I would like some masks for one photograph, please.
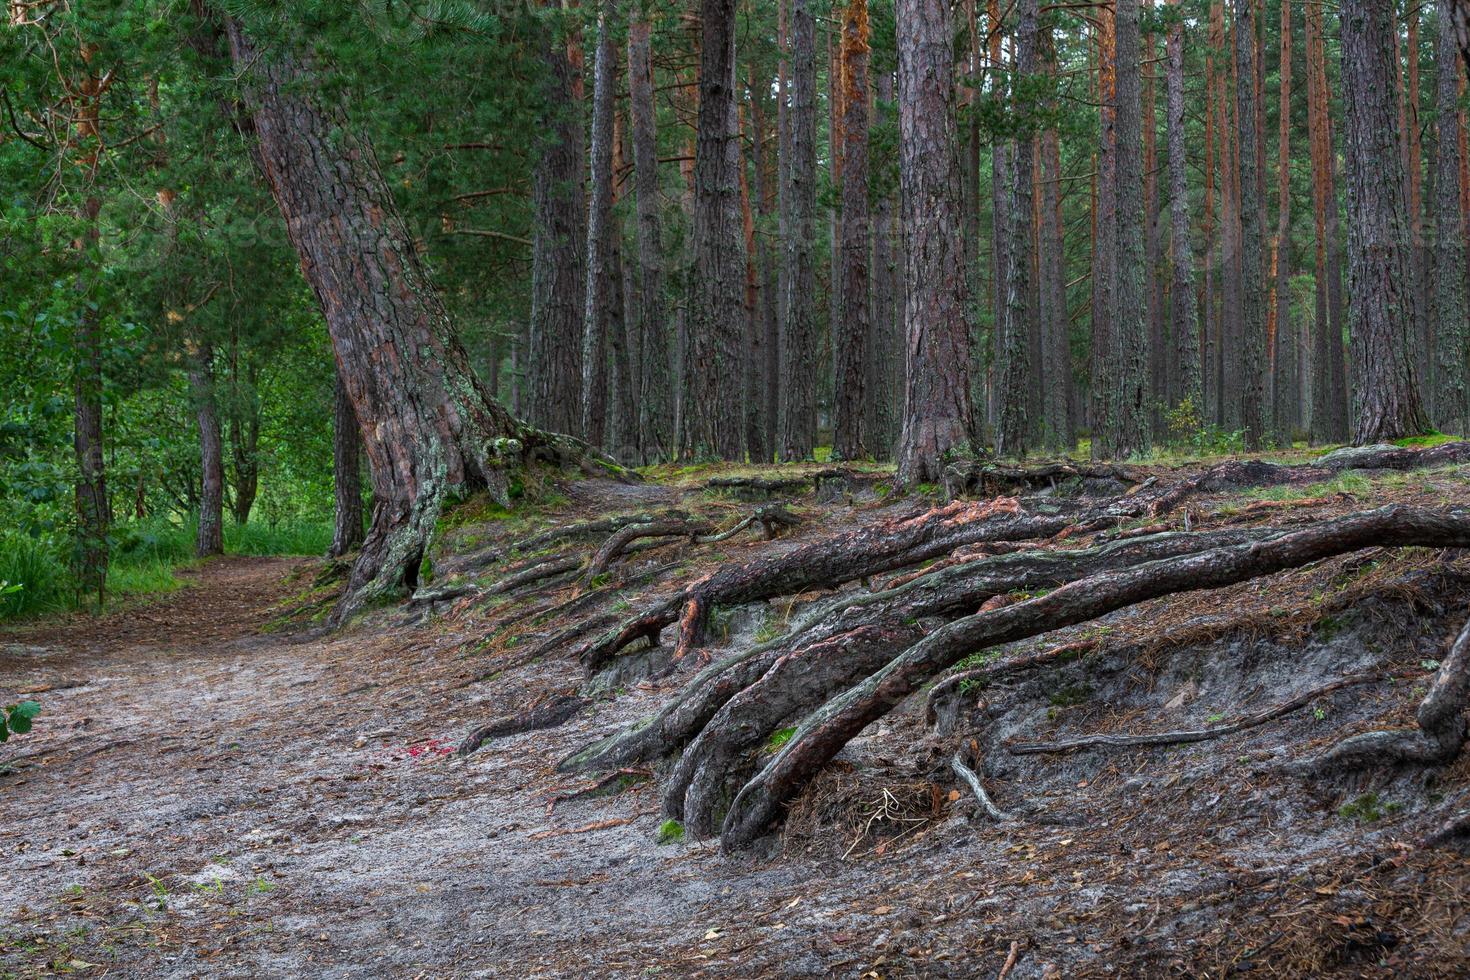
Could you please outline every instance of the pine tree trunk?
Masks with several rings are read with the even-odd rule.
[[[762,364],[760,368],[760,390],[755,394],[759,400],[762,429],[759,460],[770,463],[775,457],[779,410],[780,307],[782,300],[780,289],[780,259],[778,252],[779,237],[772,238],[773,225],[779,226],[779,145],[771,146],[767,105],[771,83],[752,76],[752,111],[756,137],[755,171],[757,179],[757,201],[760,219],[759,250],[762,279],[760,320]],[[752,460],[758,455],[752,448]]]
[[[333,436],[334,515],[334,533],[327,555],[334,558],[342,557],[358,548],[364,540],[363,507],[361,488],[361,438],[358,422],[346,384],[338,371],[334,387]]]
[[[1352,301],[1350,308],[1354,386],[1354,445],[1368,445],[1426,432],[1429,426],[1421,404],[1415,353],[1417,325],[1413,319],[1412,278],[1404,188],[1405,182],[1394,99],[1396,73],[1394,16],[1392,6],[1382,0],[1345,0],[1342,6],[1342,72],[1345,89],[1345,135],[1349,199],[1349,271]]]
[[[585,224],[583,138],[580,104],[574,95],[573,70],[565,42],[550,36],[543,40],[543,103],[538,121],[539,165],[535,168],[533,186],[534,224],[530,345],[527,360],[529,421],[552,431],[582,435],[583,337],[585,288],[584,275]]]
[[[1255,0],[1235,0],[1235,26],[1236,89],[1240,195],[1238,200],[1240,237],[1239,268],[1240,311],[1239,332],[1240,346],[1231,356],[1240,363],[1237,392],[1239,402],[1238,414],[1247,450],[1261,449],[1269,433],[1269,405],[1266,399],[1266,320],[1262,224],[1264,219],[1259,164],[1260,138],[1257,113]]]
[[[794,0],[792,11],[792,68],[790,106],[787,111],[789,160],[787,165],[786,206],[788,213],[786,248],[786,289],[781,343],[779,459],[791,461],[810,458],[816,441],[816,328],[813,311],[816,288],[814,247],[815,229],[815,26],[809,0]]]
[[[1028,130],[1011,143],[1011,180],[1007,205],[1009,252],[1003,316],[999,317],[996,350],[1000,409],[996,433],[996,452],[1000,455],[1022,457],[1026,454],[1030,423],[1027,403],[1036,387],[1031,371],[1030,340],[1035,327],[1031,300],[1034,251],[1032,246],[1034,218],[1033,179],[1035,140]],[[1016,31],[1015,92],[1023,91],[1028,77],[1036,72],[1038,61],[1038,0],[1022,0]]]
[[[201,469],[201,488],[195,551],[196,558],[223,554],[223,511],[224,479],[223,447],[214,389],[213,366],[213,347],[207,342],[192,343],[188,356],[188,379],[198,427]]]
[[[900,296],[900,260],[895,248],[896,238],[894,195],[882,194],[873,204],[872,257],[873,281],[872,326],[869,362],[871,374],[869,383],[871,414],[869,447],[879,461],[892,459],[897,441],[903,385],[903,340],[901,318],[903,305]],[[894,78],[890,71],[877,72],[875,80],[876,98],[886,106],[894,104]]]
[[[1071,406],[1072,370],[1068,331],[1069,319],[1066,299],[1060,186],[1062,177],[1059,134],[1054,122],[1049,120],[1041,134],[1042,179],[1038,246],[1039,258],[1038,311],[1042,342],[1042,375],[1045,379],[1043,405],[1045,446],[1053,451],[1070,452],[1075,446],[1076,438]],[[1041,29],[1040,48],[1044,71],[1054,82],[1058,73],[1054,29],[1048,18]],[[1048,100],[1048,106],[1054,113],[1058,102],[1054,97]]]
[[[680,454],[686,458],[715,457],[738,460],[743,451],[742,356],[745,323],[742,287],[746,267],[740,219],[740,182],[741,162],[735,94],[735,0],[701,0],[701,39],[692,236],[693,263],[690,272],[688,308],[690,343],[684,366],[685,415]]]
[[[663,261],[655,113],[650,55],[650,22],[641,17],[629,25],[629,81],[641,301],[641,360],[639,406],[639,437],[642,459],[649,462],[671,457],[673,449],[673,412],[671,356],[664,298]]]
[[[231,509],[234,522],[242,527],[247,524],[258,494],[259,468],[260,407],[253,391],[247,395],[237,392],[236,407],[229,413],[228,426],[232,481],[234,490]]]
[[[1204,281],[1202,291],[1201,336],[1201,398],[1196,415],[1200,423],[1212,422],[1219,417],[1219,393],[1217,372],[1220,306],[1218,288],[1220,261],[1219,238],[1215,219],[1216,177],[1218,170],[1218,143],[1216,123],[1218,116],[1218,89],[1214,55],[1219,45],[1220,0],[1211,0],[1205,79],[1206,101],[1204,194],[1202,225],[1205,247]]]
[[[850,0],[842,20],[840,60],[844,112],[841,131],[842,183],[840,228],[841,268],[840,316],[833,330],[834,355],[834,457],[851,461],[868,456],[869,433],[863,427],[865,408],[873,394],[866,387],[869,354],[867,347],[871,323],[869,262],[870,258],[868,191],[868,103],[869,21],[866,0]]]
[[[613,19],[616,15],[615,0],[603,0],[598,11],[589,160],[590,204],[586,228],[585,267],[581,340],[581,408],[580,431],[591,446],[607,446],[608,382],[608,346],[615,293],[620,287],[620,278],[614,279],[611,259],[612,237],[616,233],[612,213],[613,105],[616,93],[616,51],[612,37]]]
[[[111,513],[106,487],[103,447],[103,405],[104,383],[102,363],[103,335],[99,316],[88,299],[99,277],[98,257],[100,197],[87,195],[80,210],[83,226],[77,245],[79,270],[76,286],[82,302],[73,339],[74,355],[74,454],[77,467],[74,495],[77,524],[77,582],[80,593],[95,596],[100,608],[104,600],[109,558],[108,537]],[[95,111],[95,102],[83,103],[82,112]]]
[[[1467,228],[1460,198],[1462,130],[1457,104],[1465,66],[1455,57],[1456,43],[1451,2],[1439,0],[1440,31],[1436,50],[1437,72],[1437,145],[1435,189],[1434,285],[1433,296],[1436,309],[1436,421],[1442,430],[1463,436],[1470,433],[1470,392],[1467,388],[1466,347],[1470,342],[1465,277]]]
[[[769,455],[764,444],[765,427],[762,418],[765,356],[763,345],[765,332],[761,317],[760,282],[758,274],[758,257],[751,189],[744,160],[740,164],[740,201],[745,262],[744,293],[744,328],[741,346],[741,397],[744,431],[742,437],[751,461],[763,460]],[[750,171],[759,174],[759,139],[754,137],[751,141],[753,166]],[[741,136],[740,145],[744,144],[744,108],[738,111]]]
[[[1406,171],[1405,191],[1410,242],[1409,263],[1413,278],[1411,298],[1416,333],[1414,355],[1417,373],[1423,384],[1421,398],[1426,414],[1433,418],[1436,387],[1434,383],[1432,306],[1429,300],[1428,256],[1423,239],[1423,150],[1420,138],[1419,15],[1419,4],[1410,4],[1404,14],[1406,25],[1406,49],[1399,74],[1400,115],[1400,139]],[[1400,62],[1397,53],[1397,26],[1395,26],[1396,64]]]
[[[1091,314],[1092,337],[1089,421],[1092,435],[1091,453],[1094,459],[1113,457],[1114,411],[1113,387],[1117,382],[1112,348],[1114,268],[1116,263],[1117,231],[1116,107],[1117,103],[1115,34],[1116,20],[1114,8],[1105,6],[1097,9],[1097,97],[1100,125],[1095,184],[1096,188],[1093,219]]]
[[[607,232],[608,275],[607,342],[609,361],[607,443],[613,456],[622,462],[637,463],[642,459],[638,433],[641,349],[638,338],[639,310],[630,265],[625,263],[622,225],[619,216],[619,205],[625,190],[618,175],[626,172],[624,161],[624,126],[615,106],[613,122],[612,187],[611,191],[612,213]]]
[[[1149,347],[1149,388],[1146,393],[1151,430],[1155,439],[1164,432],[1162,409],[1170,400],[1171,383],[1169,367],[1173,359],[1167,341],[1164,311],[1164,277],[1161,273],[1162,258],[1157,157],[1157,113],[1153,64],[1158,58],[1156,39],[1151,32],[1143,36],[1142,74],[1143,200],[1143,220],[1145,259],[1144,269]],[[1153,18],[1154,0],[1146,0],[1145,7]]]
[[[398,210],[370,145],[354,133],[343,107],[316,92],[312,73],[290,54],[258,50],[236,21],[227,25],[235,68],[243,75],[258,141],[258,159],[325,318],[359,426],[373,481],[374,520],[333,620],[339,623],[373,599],[414,585],[447,490],[469,486],[483,486],[503,503],[508,503],[506,467],[540,454],[561,462],[584,459],[585,447],[566,437],[549,435],[519,423],[490,398],[476,378]]]
[[[1013,177],[1012,145],[1002,134],[994,134],[991,140],[991,208],[992,278],[990,293],[992,320],[988,352],[978,335],[972,337],[972,400],[980,411],[975,433],[983,437],[1001,423],[1004,364],[999,344],[1009,315],[1008,287],[1012,257],[1012,220],[1010,212]],[[990,98],[997,115],[1005,110],[1010,72],[1004,61],[1005,13],[1000,0],[988,0],[988,63],[991,82]],[[978,253],[979,225],[978,215],[980,122],[978,112],[971,112],[971,145],[974,156],[975,219],[967,238],[971,249]],[[986,369],[987,359],[994,374],[987,378]],[[979,288],[978,262],[974,287]],[[978,63],[978,48],[973,55]]]
[[[1116,125],[1114,154],[1116,159],[1116,256],[1113,266],[1113,307],[1110,330],[1112,404],[1104,450],[1108,456],[1123,458],[1148,452],[1152,430],[1149,407],[1149,341],[1145,284],[1143,185],[1141,146],[1141,44],[1138,0],[1117,0],[1116,15]]]
[[[1299,402],[1299,392],[1296,383],[1296,364],[1294,332],[1291,328],[1290,280],[1291,276],[1291,205],[1290,198],[1292,45],[1291,4],[1281,3],[1279,78],[1280,89],[1278,145],[1278,221],[1274,247],[1273,267],[1275,272],[1272,346],[1270,359],[1273,366],[1274,417],[1276,434],[1288,446],[1297,420],[1295,407]]]
[[[1346,389],[1343,343],[1343,311],[1341,291],[1341,271],[1332,131],[1326,70],[1325,27],[1321,4],[1309,3],[1305,11],[1308,77],[1309,133],[1313,174],[1313,197],[1316,232],[1315,272],[1316,276],[1316,308],[1312,363],[1313,374],[1310,440],[1317,444],[1343,441],[1347,436]]]
[[[965,250],[958,232],[959,171],[956,157],[949,0],[899,0],[896,8],[900,126],[900,174],[905,245],[905,405],[898,463],[899,481],[906,485],[940,481],[946,456],[972,444],[974,428],[969,385],[970,348]]]
[[[1172,270],[1171,305],[1171,331],[1176,365],[1175,406],[1187,402],[1199,412],[1202,408],[1199,342],[1196,316],[1193,259],[1190,241],[1189,192],[1186,149],[1184,75],[1184,26],[1181,18],[1171,23],[1166,42],[1167,133],[1170,192],[1170,262]],[[1170,0],[1171,5],[1177,7],[1182,0]]]

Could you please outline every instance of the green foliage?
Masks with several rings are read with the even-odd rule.
[[[7,741],[12,733],[17,735],[29,732],[32,727],[32,720],[40,713],[41,707],[36,701],[26,700],[0,709],[0,743]]]
[[[1402,804],[1392,801],[1383,801],[1377,792],[1367,792],[1340,806],[1338,813],[1341,818],[1362,823],[1373,823],[1402,809]]]
[[[675,819],[667,819],[659,827],[657,833],[657,844],[663,844],[678,843],[683,841],[685,834],[685,830],[682,823]]]
[[[768,751],[773,752],[780,750],[783,746],[789,742],[796,732],[795,726],[780,729],[772,733],[767,741],[766,747]]]
[[[1205,423],[1200,407],[1195,405],[1192,398],[1187,396],[1177,405],[1166,410],[1164,415],[1170,447],[1203,456],[1239,453],[1244,451],[1244,430],[1228,431],[1212,423]]]

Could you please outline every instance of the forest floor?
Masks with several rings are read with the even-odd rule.
[[[517,658],[525,637],[486,624],[511,606],[452,596],[426,610],[380,610],[331,635],[311,625],[331,589],[314,585],[320,561],[224,558],[187,573],[184,590],[101,618],[71,617],[0,633],[0,704],[30,696],[44,706],[34,730],[0,748],[0,975],[157,976],[1016,976],[1463,976],[1470,972],[1470,856],[1415,844],[1470,796],[1470,756],[1438,771],[1393,771],[1324,782],[1285,775],[1265,764],[1353,731],[1407,722],[1427,671],[1466,619],[1470,562],[1425,548],[1353,554],[1236,587],[1149,602],[1075,634],[1102,644],[1087,660],[1009,688],[988,715],[1005,735],[1188,727],[1273,703],[1343,673],[1381,668],[1389,682],[1342,689],[1271,723],[1197,745],[1016,757],[986,769],[998,802],[1027,816],[998,824],[982,820],[942,762],[969,730],[945,739],[927,729],[919,702],[876,722],[793,804],[784,835],[751,854],[722,856],[717,841],[660,841],[657,782],[630,771],[625,791],[548,804],[549,797],[592,780],[556,771],[564,756],[656,707],[680,685],[679,677],[627,682],[560,726],[499,739],[464,757],[451,751],[478,723],[580,688],[584,672],[571,657]],[[1411,473],[1372,474],[1297,495],[1208,495],[1191,508],[1194,522],[1289,523],[1392,501],[1438,506],[1470,504],[1470,484],[1459,466]],[[775,542],[738,537],[711,548],[669,544],[683,576],[832,534],[908,504],[864,492],[794,498],[803,526]],[[692,479],[654,485],[574,484],[531,524],[548,525],[673,504],[721,517],[744,506]],[[474,549],[526,528],[467,523],[446,537],[447,548]],[[734,611],[717,642],[734,643],[760,625]],[[565,581],[533,602],[565,601],[583,586]]]

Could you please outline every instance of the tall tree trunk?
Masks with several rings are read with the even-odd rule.
[[[1291,203],[1290,198],[1292,46],[1291,3],[1281,3],[1279,78],[1280,90],[1278,144],[1278,219],[1272,263],[1275,274],[1273,297],[1270,361],[1273,366],[1274,417],[1277,436],[1290,446],[1299,398],[1296,382],[1295,332],[1291,328],[1290,280],[1291,276]]]
[[[361,488],[361,438],[358,422],[346,384],[338,370],[335,381],[333,421],[334,533],[327,553],[328,557],[341,557],[358,548],[364,540],[363,507]]]
[[[1414,357],[1416,324],[1413,319],[1412,285],[1402,159],[1394,101],[1396,70],[1393,6],[1383,0],[1344,0],[1342,7],[1342,72],[1345,89],[1345,134],[1349,199],[1349,271],[1352,301],[1350,306],[1354,392],[1354,444],[1365,445],[1421,433],[1430,428],[1420,400],[1419,380]]]
[[[1040,137],[1042,172],[1040,218],[1037,238],[1039,279],[1038,288],[1038,309],[1042,348],[1044,438],[1047,449],[1069,453],[1075,446],[1075,431],[1071,405],[1072,371],[1068,331],[1069,319],[1066,299],[1060,186],[1062,178],[1059,131],[1052,116],[1046,123]],[[1039,43],[1044,70],[1055,86],[1057,75],[1057,62],[1053,20],[1049,17],[1042,24]],[[1058,101],[1054,95],[1048,99],[1048,109],[1055,114]]]
[[[1439,386],[1435,383],[1433,349],[1434,340],[1433,309],[1429,296],[1428,251],[1425,246],[1423,228],[1423,150],[1420,132],[1421,88],[1420,84],[1419,5],[1410,3],[1405,11],[1406,29],[1405,68],[1401,75],[1401,93],[1405,99],[1401,107],[1400,126],[1406,171],[1407,216],[1410,240],[1409,260],[1413,278],[1412,303],[1417,330],[1415,348],[1416,368],[1423,387],[1421,398],[1427,415],[1433,418],[1435,398]]]
[[[1193,255],[1190,242],[1189,191],[1186,152],[1184,72],[1184,27],[1182,17],[1177,17],[1171,24],[1166,41],[1167,136],[1170,191],[1170,262],[1172,270],[1171,305],[1171,330],[1177,374],[1174,394],[1177,404],[1189,403],[1199,412],[1202,408],[1199,344],[1194,297]],[[1168,0],[1176,9],[1182,0]]]
[[[233,479],[232,515],[236,525],[247,525],[258,493],[259,477],[259,444],[261,413],[252,378],[250,391],[236,393],[232,410],[228,414],[228,432],[230,447],[230,468]]]
[[[1004,315],[1000,317],[996,349],[1000,410],[996,434],[996,453],[1021,458],[1027,451],[1026,439],[1031,428],[1027,404],[1037,387],[1032,375],[1030,340],[1035,330],[1032,301],[1034,256],[1033,241],[1034,209],[1033,194],[1035,139],[1028,125],[1012,144],[1007,212],[1010,222],[1007,232],[1010,250],[1005,289]],[[1038,0],[1022,0],[1016,32],[1015,81],[1013,87],[1018,102],[1013,108],[1019,118],[1025,107],[1019,104],[1020,93],[1027,90],[1027,80],[1038,68]]]
[[[959,173],[955,142],[952,39],[949,0],[899,0],[896,8],[900,123],[900,171],[906,263],[905,282],[906,377],[904,417],[898,464],[898,478],[904,485],[940,481],[946,456],[973,443],[974,427],[969,385],[970,343],[966,314],[968,299],[965,252],[958,234]]]
[[[792,0],[792,67],[790,107],[787,112],[790,159],[787,165],[786,204],[788,214],[786,248],[786,289],[781,343],[780,442],[777,449],[783,462],[810,458],[816,435],[816,329],[813,313],[815,286],[814,226],[816,165],[815,150],[815,26],[809,0]]]
[[[1155,439],[1163,434],[1162,407],[1168,403],[1171,384],[1169,366],[1173,359],[1168,349],[1164,311],[1164,277],[1161,272],[1162,260],[1157,153],[1157,116],[1154,63],[1157,59],[1157,43],[1152,32],[1143,35],[1141,69],[1142,77],[1143,193],[1144,267],[1149,347],[1149,389],[1146,393],[1151,430]],[[1151,20],[1155,0],[1144,0]]]
[[[82,229],[76,244],[79,273],[76,280],[81,309],[74,335],[74,456],[78,468],[74,491],[77,526],[77,582],[80,593],[95,596],[100,609],[104,601],[109,558],[108,537],[111,513],[106,487],[103,447],[103,411],[102,326],[90,295],[100,277],[100,260],[98,255],[100,198],[89,193],[80,210]],[[95,113],[95,100],[82,102],[81,113]]]
[[[1112,399],[1105,453],[1121,458],[1146,453],[1152,444],[1149,405],[1149,341],[1144,272],[1142,143],[1141,136],[1141,44],[1138,0],[1118,0],[1116,11],[1116,127],[1115,137],[1116,179],[1116,252],[1110,336]]]
[[[235,68],[245,79],[259,147],[258,158],[325,319],[361,432],[373,480],[374,520],[333,620],[339,623],[373,598],[413,587],[447,489],[466,485],[486,487],[501,503],[509,503],[507,468],[539,455],[562,461],[585,458],[582,444],[524,426],[491,399],[474,374],[380,170],[371,146],[354,132],[343,106],[317,93],[311,73],[290,53],[258,50],[237,22],[230,20],[228,28]]]
[[[201,469],[201,489],[195,550],[196,558],[223,554],[223,500],[225,483],[222,438],[214,387],[213,348],[207,341],[191,342],[188,354],[188,379],[198,427]]]
[[[873,277],[872,330],[868,363],[872,373],[869,384],[869,402],[872,408],[869,447],[880,460],[892,459],[897,441],[903,380],[902,302],[900,296],[900,261],[895,245],[897,237],[893,194],[885,192],[873,204],[872,258]],[[875,79],[876,98],[886,107],[894,104],[894,79],[891,71],[879,71]]]
[[[1198,406],[1197,417],[1200,423],[1216,421],[1219,416],[1219,396],[1217,372],[1220,304],[1218,290],[1220,251],[1215,218],[1216,184],[1218,149],[1216,122],[1219,114],[1217,74],[1214,54],[1219,48],[1221,37],[1220,0],[1211,0],[1205,76],[1206,102],[1204,192],[1202,227],[1205,247],[1204,283],[1202,292],[1201,339],[1201,401]]]
[[[612,277],[611,249],[615,232],[612,211],[612,171],[617,59],[612,33],[616,7],[615,0],[602,0],[598,11],[589,162],[590,203],[586,232],[582,341],[581,408],[580,431],[591,446],[606,446],[608,403],[607,357],[613,305],[621,281]]]
[[[743,439],[751,461],[763,461],[771,455],[765,445],[765,427],[762,415],[763,405],[765,354],[763,347],[765,334],[761,308],[761,281],[759,275],[759,258],[751,189],[743,158],[740,165],[740,200],[745,258],[744,303],[745,321],[741,347],[742,399],[744,432]],[[759,135],[752,137],[752,166],[750,170],[759,181],[760,159]],[[743,145],[744,114],[741,110],[740,115]]]
[[[1343,345],[1344,330],[1334,153],[1326,69],[1325,26],[1321,3],[1308,3],[1305,10],[1305,35],[1307,48],[1309,128],[1313,177],[1313,198],[1316,233],[1315,267],[1316,300],[1310,440],[1317,444],[1339,442],[1347,438],[1346,384]]]
[[[871,324],[869,282],[870,244],[868,194],[868,93],[869,21],[866,0],[850,0],[842,19],[840,68],[844,108],[842,129],[842,188],[840,225],[841,261],[840,319],[834,326],[834,457],[849,460],[867,457],[870,434],[864,427],[865,411],[873,393],[867,390],[868,341]]]
[[[539,161],[533,180],[534,225],[530,346],[527,359],[530,421],[553,431],[581,435],[583,420],[583,359],[585,207],[584,198],[583,134],[579,101],[575,96],[573,70],[566,43],[550,35],[543,40],[544,77],[538,139]]]
[[[621,116],[615,108],[613,121],[612,190],[612,213],[607,235],[609,276],[607,318],[609,363],[607,443],[615,457],[623,462],[636,463],[642,458],[638,434],[641,348],[638,335],[638,298],[629,263],[624,260],[623,231],[617,207],[626,191],[619,175],[625,173],[624,128]]]
[[[1441,429],[1463,436],[1470,435],[1470,392],[1467,388],[1466,349],[1470,342],[1465,279],[1467,228],[1461,202],[1462,132],[1457,103],[1465,68],[1455,56],[1454,13],[1449,0],[1439,0],[1440,31],[1436,48],[1437,74],[1437,144],[1435,189],[1434,294],[1436,331],[1435,346],[1437,399],[1435,420]]]
[[[641,387],[639,401],[640,448],[644,462],[667,458],[673,453],[673,378],[664,299],[663,262],[655,114],[650,53],[650,22],[641,16],[629,25],[629,81],[641,301]]]
[[[1240,349],[1230,355],[1240,363],[1238,416],[1248,451],[1263,447],[1269,429],[1269,405],[1266,400],[1266,322],[1262,228],[1263,219],[1257,110],[1255,0],[1235,0],[1235,23],[1236,90],[1240,192],[1239,201],[1239,229]]]
[[[686,412],[680,452],[686,459],[708,456],[738,460],[743,450],[742,352],[745,323],[742,292],[745,264],[740,217],[740,183],[741,161],[735,93],[735,0],[701,0],[701,37],[692,237],[693,260],[688,293],[689,347],[683,369]]]
[[[1220,208],[1222,253],[1221,260],[1221,311],[1219,319],[1220,334],[1217,342],[1219,409],[1217,423],[1230,430],[1241,429],[1242,351],[1243,342],[1241,302],[1242,289],[1239,143],[1237,94],[1238,70],[1235,54],[1235,31],[1222,28],[1221,50],[1226,62],[1220,67],[1217,134],[1220,140]]]
[[[772,233],[772,226],[779,223],[779,163],[775,157],[780,147],[771,145],[767,104],[770,90],[770,80],[762,81],[753,68],[751,90],[752,118],[755,134],[755,167],[758,211],[761,219],[758,243],[761,276],[760,343],[759,390],[753,394],[760,404],[759,415],[762,429],[758,445],[760,453],[753,444],[751,457],[765,463],[774,460],[779,407],[778,396],[779,352],[780,263]]]
[[[1008,314],[1008,284],[1010,275],[1012,222],[1010,211],[1013,171],[1012,146],[1001,132],[991,137],[991,207],[992,279],[990,291],[992,322],[988,352],[978,337],[972,334],[972,399],[980,411],[976,432],[982,439],[1000,420],[1003,364],[999,344]],[[991,89],[989,95],[996,114],[1004,112],[1008,89],[1009,71],[1004,62],[1005,13],[1000,0],[989,0],[987,9],[988,27],[988,62]],[[976,252],[979,236],[978,202],[979,190],[979,145],[981,129],[978,112],[971,112],[971,143],[975,159],[976,217],[967,237]],[[987,377],[986,366],[987,359],[994,374]],[[978,262],[974,285],[979,288]],[[973,56],[978,62],[978,47]]]
[[[1114,271],[1116,263],[1117,227],[1116,107],[1117,101],[1116,17],[1114,8],[1106,6],[1097,9],[1097,98],[1100,124],[1096,171],[1096,189],[1094,207],[1091,294],[1092,327],[1090,423],[1092,435],[1091,453],[1094,458],[1108,458],[1115,454],[1111,442],[1115,428],[1112,416],[1115,407],[1112,389],[1117,382],[1112,348]]]

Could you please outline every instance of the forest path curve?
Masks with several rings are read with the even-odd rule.
[[[8,811],[0,826],[0,974],[43,975],[74,963],[106,968],[108,976],[580,975],[593,954],[603,975],[638,975],[657,962],[724,971],[698,944],[713,928],[720,947],[728,920],[780,908],[771,891],[799,882],[811,869],[795,864],[731,867],[708,846],[659,847],[652,841],[659,819],[651,784],[614,798],[577,801],[547,812],[546,795],[575,781],[553,771],[556,760],[578,742],[645,709],[650,695],[627,697],[561,729],[506,739],[461,762],[447,751],[471,724],[577,681],[571,665],[543,664],[492,684],[470,684],[483,665],[460,650],[467,639],[439,626],[394,626],[395,616],[330,635],[265,633],[312,566],[297,559],[223,558],[186,574],[185,590],[100,618],[78,616],[0,635],[0,701],[31,696],[44,707],[33,731],[0,749],[0,793]]]

